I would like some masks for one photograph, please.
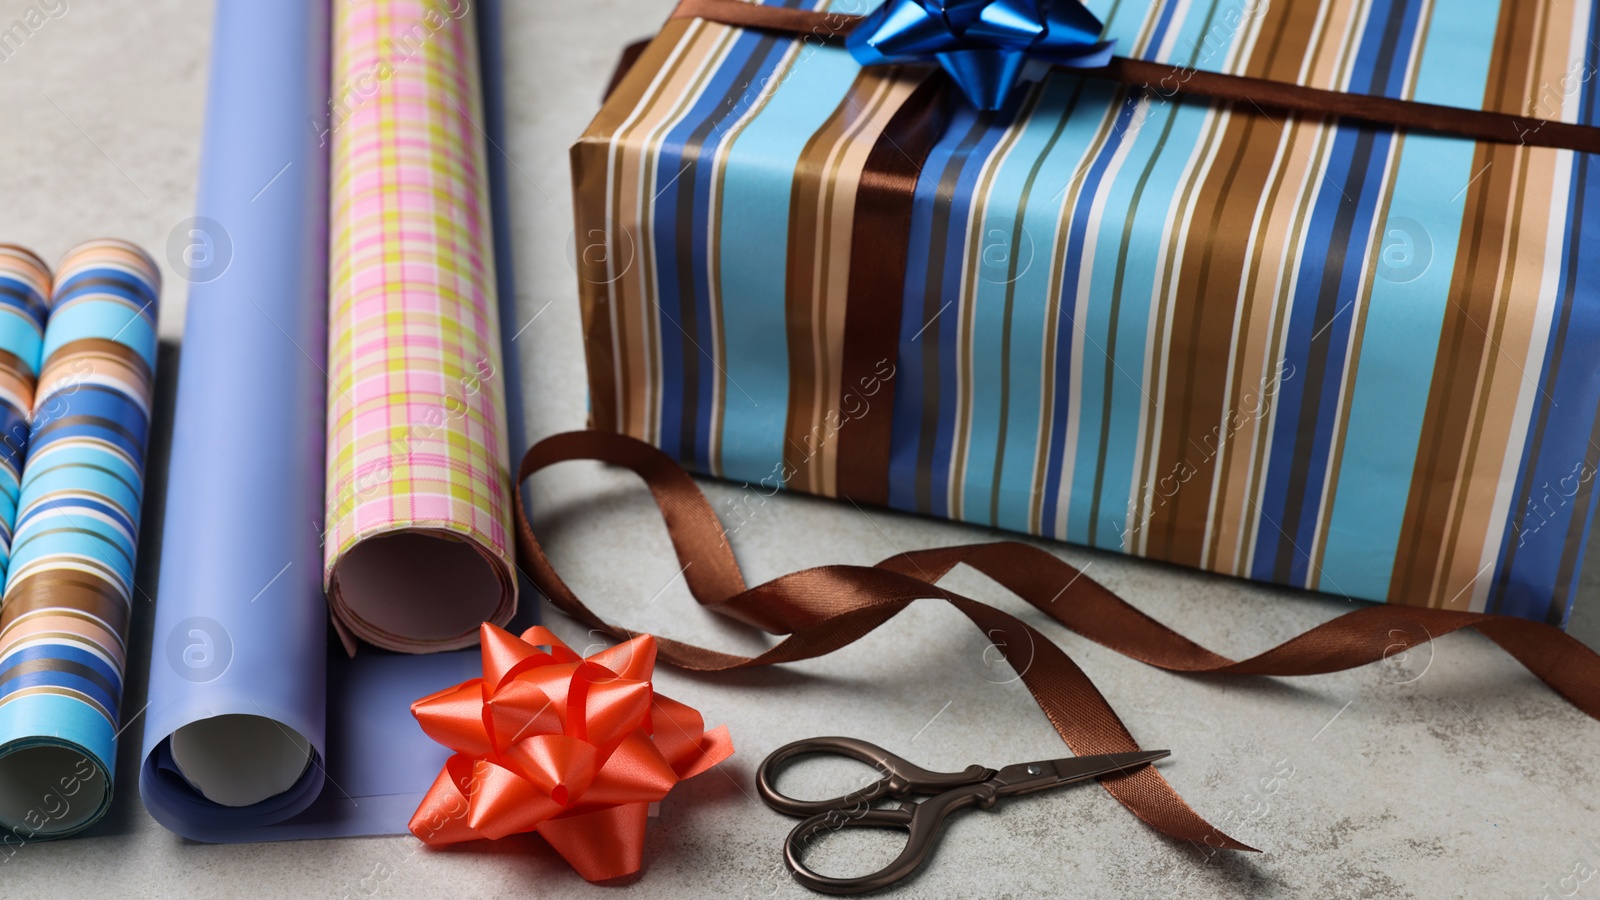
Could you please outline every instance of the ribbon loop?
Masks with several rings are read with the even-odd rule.
[[[937,62],[974,106],[983,110],[999,110],[1011,95],[1029,58],[1071,68],[1100,68],[1110,62],[1114,42],[1097,40],[1104,26],[1079,0],[888,0],[851,31],[845,44],[861,65]]]
[[[1379,661],[1395,651],[1398,631],[1408,647],[1469,626],[1484,633],[1585,714],[1600,720],[1600,655],[1553,626],[1498,615],[1398,606],[1369,606],[1338,617],[1251,658],[1235,661],[1205,648],[1149,617],[1054,555],[1030,545],[1009,541],[912,551],[870,566],[836,565],[799,571],[747,589],[711,506],[685,471],[656,447],[623,435],[593,431],[558,434],[534,445],[521,461],[518,485],[540,469],[566,460],[600,460],[628,468],[643,478],[660,507],[691,592],[702,606],[787,637],[756,657],[743,657],[663,638],[654,641],[661,661],[692,671],[721,672],[819,657],[862,638],[918,599],[941,599],[957,608],[1005,654],[1063,741],[1078,755],[1138,751],[1139,745],[1086,674],[1049,638],[1008,613],[937,586],[936,582],[958,565],[967,565],[990,577],[1068,629],[1127,656],[1169,671],[1242,675],[1307,675],[1339,671]],[[1100,778],[1102,786],[1139,818],[1166,835],[1224,849],[1254,849],[1221,832],[1190,808],[1154,767]],[[520,563],[535,584],[561,611],[622,641],[637,635],[600,618],[560,579],[534,534],[519,489],[513,492]],[[659,749],[663,718],[677,713],[675,705],[657,704],[653,711]],[[1024,647],[1034,648],[1028,659],[1012,659]]]

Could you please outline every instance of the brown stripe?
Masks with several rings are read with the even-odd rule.
[[[97,338],[85,338],[72,341],[59,347],[42,366],[38,381],[41,396],[56,389],[54,383],[61,380],[80,381],[85,375],[93,372],[93,359],[102,359],[117,367],[128,371],[133,380],[133,387],[145,396],[150,393],[153,374],[147,361],[137,351],[121,342]],[[88,372],[82,371],[86,361],[89,367]]]
[[[29,674],[52,672],[62,672],[77,676],[94,684],[113,696],[117,695],[120,685],[107,680],[103,674],[86,664],[62,657],[48,657],[25,660],[0,670],[0,677],[7,681]],[[110,715],[108,719],[115,721],[117,717]]]
[[[607,100],[617,89],[624,78],[638,62],[646,47],[650,44],[651,40],[647,39],[634,42],[626,46],[620,56],[603,96]]]
[[[1546,244],[1557,154],[1542,148],[1513,152],[1514,178],[1503,216],[1505,222],[1497,282],[1488,295],[1490,316],[1484,326],[1488,347],[1478,366],[1479,386],[1471,411],[1464,455],[1445,522],[1444,543],[1436,558],[1432,591],[1434,603],[1457,609],[1469,609],[1476,595],[1484,554],[1484,542],[1494,527],[1491,522],[1509,447],[1519,447],[1527,426],[1512,435],[1526,373],[1514,363],[1506,365],[1504,347],[1527,348],[1535,341],[1533,316],[1520,314],[1530,299],[1537,307],[1550,249]],[[1566,70],[1568,46],[1566,30],[1552,20],[1549,8],[1542,7],[1523,21],[1534,33],[1529,43],[1530,59],[1521,81],[1527,91],[1560,79]],[[1559,237],[1554,251],[1559,254]]]
[[[29,429],[28,420],[33,410],[36,382],[34,373],[22,364],[21,358],[0,349],[0,394],[8,395],[16,401],[14,409],[22,417],[9,432],[0,428],[0,464],[8,465],[20,474],[23,464]]]
[[[832,150],[859,112],[862,100],[870,95],[878,79],[864,72],[859,74],[842,101],[805,143],[794,168],[787,226],[788,240],[784,282],[787,353],[789,367],[783,469],[788,485],[803,492],[822,493],[823,480],[820,457],[824,438],[816,427],[814,408],[825,375],[814,355],[826,342],[825,330],[817,328],[815,307],[819,293],[826,291],[825,279],[815,268],[829,242],[818,235],[820,221],[826,217],[823,197],[831,182],[830,172],[823,170]]]
[[[1239,287],[1247,276],[1249,237],[1278,146],[1279,128],[1264,117],[1246,114],[1228,119],[1214,164],[1194,206],[1175,304],[1165,394],[1168,421],[1161,434],[1161,446],[1155,478],[1158,495],[1171,497],[1166,504],[1158,504],[1152,517],[1148,554],[1192,567],[1201,564],[1218,455],[1226,439],[1228,365],[1239,301]]]
[[[55,686],[41,685],[30,688],[25,692],[14,692],[0,699],[0,706],[26,696],[38,694],[45,694],[70,698],[88,705],[109,721],[114,722],[118,721],[118,715],[117,711],[105,709],[98,701],[79,691]]]
[[[1498,143],[1561,148],[1600,154],[1600,127],[1570,124],[1503,112],[1464,109],[1370,95],[1345,93],[1255,77],[1226,74],[1114,56],[1105,68],[1072,69],[1079,74],[1142,86],[1176,87],[1178,93],[1224,101],[1250,103],[1288,113],[1347,118],[1416,131],[1428,131]],[[753,4],[737,0],[683,0],[671,18],[701,18],[742,27],[786,32],[822,41],[840,40],[860,21],[859,17]],[[1520,103],[1485,103],[1489,110],[1516,109]],[[1513,10],[1502,8],[1502,20]]]
[[[39,572],[11,585],[6,594],[3,610],[0,610],[0,634],[19,618],[38,611],[81,612],[100,620],[121,639],[127,634],[129,615],[128,605],[107,582],[66,569],[52,569]]]
[[[617,403],[616,360],[613,355],[614,327],[610,282],[605,266],[616,242],[607,208],[611,141],[644,96],[655,73],[663,66],[689,27],[689,23],[668,22],[656,39],[642,50],[634,66],[610,89],[606,103],[570,152],[575,215],[575,253],[590,394],[590,426],[608,430],[621,430],[624,426]]]
[[[1424,419],[1388,598],[1391,603],[1438,605],[1450,598],[1438,594],[1435,576],[1446,534],[1455,484],[1463,463],[1484,354],[1490,350],[1483,324],[1492,314],[1507,227],[1507,215],[1515,181],[1517,148],[1485,143],[1477,148],[1472,167],[1478,175],[1468,188],[1457,262],[1452,278]],[[1488,79],[1485,106],[1504,109],[1509,97],[1522,97],[1531,62],[1533,40],[1521,33],[1532,25],[1511,3],[1502,7]]]
[[[141,247],[128,241],[115,238],[100,238],[84,242],[72,248],[57,264],[56,281],[60,284],[65,284],[78,274],[78,269],[118,267],[154,287],[159,294],[160,272],[154,261]]]
[[[1240,525],[1233,544],[1236,574],[1247,574],[1261,530],[1278,525],[1261,513],[1258,503],[1265,488],[1265,477],[1269,468],[1271,405],[1260,400],[1274,399],[1284,380],[1305,377],[1304,367],[1291,365],[1280,353],[1290,318],[1285,312],[1292,305],[1293,271],[1298,264],[1299,249],[1321,190],[1321,164],[1337,132],[1319,117],[1294,117],[1286,120],[1285,151],[1292,176],[1290,191],[1275,207],[1280,226],[1261,233],[1273,242],[1270,280],[1263,284],[1268,308],[1257,402],[1248,404],[1260,411],[1251,437],[1255,442],[1245,463],[1249,472],[1235,509]],[[1309,82],[1315,84],[1340,84],[1352,62],[1341,38],[1349,26],[1322,25],[1318,28],[1319,40],[1306,50]],[[1330,3],[1321,21],[1336,22],[1359,14],[1358,5],[1345,0]],[[1317,17],[1309,4],[1297,8]]]
[[[682,0],[669,19],[701,18],[739,27],[777,31],[798,35],[809,35],[825,42],[845,37],[859,22],[861,17],[839,13],[830,13],[773,6],[764,6],[739,0]]]
[[[848,136],[838,155],[841,174],[831,182],[845,197],[830,203],[830,227],[838,237],[830,238],[827,292],[821,313],[827,324],[827,377],[821,397],[830,403],[827,409],[818,408],[824,433],[834,438],[826,442],[824,456],[824,495],[838,495],[839,432],[848,421],[841,407],[846,402],[859,413],[861,409],[856,392],[862,389],[859,383],[848,392],[844,385],[843,359],[850,284],[850,249],[855,241],[853,229],[861,181],[869,155],[877,146],[876,138],[926,78],[917,76],[905,77],[902,69],[889,69],[877,91],[869,115]],[[889,359],[874,360],[873,367],[893,365]],[[891,299],[890,304],[898,307],[898,298]],[[937,135],[928,135],[929,142],[937,139]]]
[[[861,504],[887,505],[889,456],[901,310],[915,185],[928,155],[945,127],[947,115],[948,80],[928,78],[894,114],[867,158],[856,200],[844,338],[841,393],[838,407],[849,419],[839,434],[838,493]]]
[[[1227,113],[1216,123],[1218,150],[1193,204],[1175,292],[1166,367],[1164,412],[1156,468],[1150,475],[1154,494],[1146,551],[1149,556],[1199,567],[1207,536],[1212,532],[1208,515],[1213,496],[1212,486],[1231,411],[1225,407],[1230,373],[1227,364],[1234,341],[1235,318],[1239,308],[1239,287],[1248,278],[1250,240],[1261,198],[1265,194],[1284,133],[1282,125],[1246,106],[1236,115]],[[1274,4],[1261,28],[1263,40],[1247,64],[1250,75],[1292,75],[1306,55],[1317,24],[1313,16],[1290,17],[1288,5]]]
[[[1284,130],[1264,190],[1260,220],[1251,224],[1256,246],[1242,275],[1238,333],[1234,336],[1235,362],[1229,377],[1230,404],[1222,425],[1226,439],[1218,453],[1215,512],[1209,525],[1210,545],[1202,563],[1207,569],[1240,575],[1245,574],[1245,550],[1261,518],[1255,506],[1264,467],[1264,455],[1270,442],[1264,438],[1274,402],[1283,381],[1293,376],[1279,351],[1285,326],[1284,307],[1291,279],[1279,277],[1293,262],[1297,234],[1307,218],[1315,191],[1317,160],[1329,132],[1318,119],[1308,123],[1287,118],[1278,124]]]
[[[24,379],[31,384],[34,379],[34,375],[29,367],[27,367],[19,357],[8,351],[0,349],[0,372],[14,373],[17,378]]]
[[[11,243],[0,243],[0,255],[11,257],[18,263],[33,269],[40,295],[47,301],[51,293],[52,276],[49,266],[33,251],[20,245]]]
[[[859,181],[877,142],[868,138],[885,127],[913,90],[911,80],[900,78],[897,69],[863,70],[833,114],[808,141],[796,165],[790,210],[786,289],[790,376],[783,469],[796,489],[826,495],[837,493],[838,436],[842,429],[841,385],[851,271],[843,246],[854,246],[853,218],[859,208]]]
[[[1570,595],[1576,585],[1579,561],[1585,547],[1589,519],[1580,512],[1589,509],[1596,480],[1594,474],[1600,466],[1600,416],[1596,416],[1591,430],[1586,454],[1571,476],[1578,479],[1580,487],[1572,501],[1574,510],[1564,542],[1553,593],[1546,617],[1548,624],[1560,626],[1571,602]],[[1582,473],[1589,473],[1588,479],[1582,478]],[[1504,569],[1510,569],[1509,562]]]

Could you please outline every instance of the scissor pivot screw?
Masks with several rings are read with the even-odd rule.
[[[1026,769],[1027,774],[1031,776],[1037,776],[1042,774],[1042,768],[1037,765],[1029,765]]]

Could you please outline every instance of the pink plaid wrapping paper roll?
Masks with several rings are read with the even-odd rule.
[[[391,649],[418,653],[476,644],[479,622],[506,623],[516,608],[516,581],[509,543],[509,476],[491,228],[477,44],[471,6],[462,0],[337,0],[334,5],[333,94],[330,100],[331,173],[328,455],[324,580],[335,622],[352,653],[354,636]]]

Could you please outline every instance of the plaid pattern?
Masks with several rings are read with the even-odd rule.
[[[334,84],[329,126],[332,136],[328,454],[324,583],[329,584],[336,562],[358,542],[374,536],[419,529],[450,532],[474,543],[504,567],[506,583],[515,585],[509,548],[508,461],[485,148],[477,123],[482,120],[476,35],[469,5],[437,0],[345,0],[335,3]]]

